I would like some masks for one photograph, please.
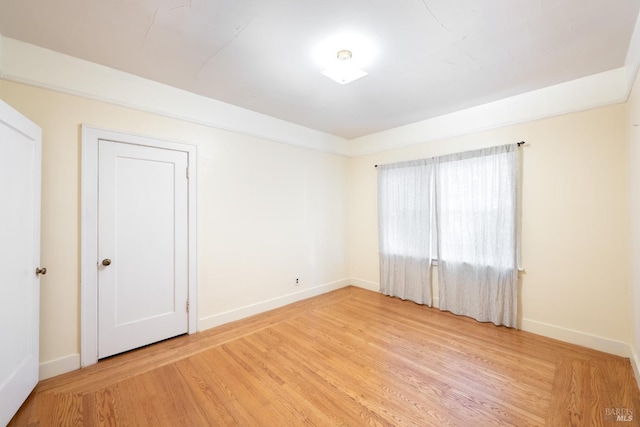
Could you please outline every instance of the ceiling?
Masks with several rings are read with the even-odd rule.
[[[366,135],[624,66],[633,29],[640,9],[640,0],[318,0],[0,0],[0,31],[2,35],[110,67],[347,139]],[[374,54],[362,67],[369,75],[346,85],[339,85],[321,74],[325,67],[316,56],[320,43],[345,34],[366,40]],[[351,49],[354,60],[363,52],[345,42],[334,50]]]

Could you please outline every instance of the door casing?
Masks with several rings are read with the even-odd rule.
[[[188,184],[188,291],[189,299],[188,334],[197,333],[197,180],[197,147],[193,145],[157,139],[150,137],[107,130],[83,125],[82,127],[81,222],[81,366],[85,367],[97,363],[98,359],[98,162],[98,140],[105,140],[186,152],[188,156],[189,179]]]

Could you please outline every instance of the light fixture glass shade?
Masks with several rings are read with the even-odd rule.
[[[325,70],[321,73],[342,85],[352,82],[369,74],[361,69],[368,68],[376,56],[376,49],[372,42],[367,38],[362,35],[351,32],[344,32],[332,35],[318,44],[314,50],[314,55],[316,62]]]
[[[343,63],[339,63],[334,66],[322,71],[322,75],[323,74],[338,83],[343,85],[351,82],[363,77],[369,73],[353,67]]]

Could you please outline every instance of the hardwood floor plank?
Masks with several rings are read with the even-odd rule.
[[[83,409],[82,414],[84,424],[108,426],[113,426],[117,425],[117,405],[116,400],[120,393],[114,392],[110,389],[96,391],[92,393],[87,393],[83,395],[82,406]]]
[[[366,329],[372,330],[376,332],[367,337],[367,341],[378,346],[382,349],[395,347],[397,355],[400,350],[407,361],[422,360],[430,370],[450,372],[447,381],[456,381],[459,386],[470,387],[487,395],[493,395],[499,398],[507,392],[519,391],[520,397],[518,401],[519,405],[527,408],[527,412],[540,403],[538,410],[540,416],[544,417],[547,409],[547,404],[542,402],[541,396],[536,396],[536,388],[528,386],[525,382],[512,383],[511,379],[514,375],[521,379],[523,375],[532,376],[534,372],[520,370],[523,365],[520,360],[515,363],[504,363],[504,352],[496,352],[491,358],[478,356],[467,351],[462,353],[453,350],[444,346],[433,346],[431,338],[423,342],[420,334],[405,335],[405,347],[398,349],[397,344],[397,338],[404,332],[398,331],[388,334],[389,340],[379,338],[388,335],[384,331],[384,327],[389,327],[389,322],[385,324],[376,325],[372,328],[364,328],[358,333],[367,334]],[[548,364],[549,372],[552,373],[552,366]],[[550,387],[546,388],[545,393],[550,392]],[[451,366],[451,361],[455,361],[455,366]],[[501,363],[494,362],[501,359]],[[374,359],[369,363],[375,363]],[[482,352],[486,354],[484,348]],[[539,377],[539,367],[537,373]]]
[[[215,425],[256,425],[259,421],[252,412],[247,411],[239,399],[237,391],[234,386],[236,379],[229,367],[221,364],[216,351],[208,351],[178,362],[181,368],[183,377],[195,382],[191,388],[192,400],[207,411],[208,419]]]
[[[252,344],[257,345],[268,355],[267,359],[272,367],[280,372],[282,376],[287,378],[286,384],[305,401],[316,408],[325,415],[327,420],[331,420],[333,425],[358,425],[363,423],[356,413],[344,405],[337,405],[333,402],[337,400],[344,402],[348,397],[334,387],[318,374],[317,369],[308,363],[300,364],[298,355],[285,346],[280,341],[274,342],[275,336],[268,330],[253,339]]]
[[[349,287],[193,335],[183,336],[101,361],[97,365],[40,382],[9,426],[120,426],[124,425],[185,426],[284,426],[288,425],[333,426],[574,426],[620,425],[613,414],[627,412],[640,417],[640,396],[629,360],[516,330],[479,323],[474,320],[361,289]]]

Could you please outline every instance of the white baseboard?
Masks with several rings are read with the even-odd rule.
[[[39,379],[40,381],[59,375],[76,370],[80,368],[80,354],[74,354],[45,362],[40,363],[39,368]]]
[[[634,375],[635,378],[639,388],[640,388],[640,360],[638,355],[634,346],[630,345],[630,356],[629,356]]]
[[[207,317],[201,318],[198,323],[198,330],[200,331],[258,314],[296,302],[351,285],[349,279],[342,279],[340,280],[328,283],[282,296],[263,301]]]
[[[349,278],[349,283],[354,286],[373,291],[378,292],[380,291],[380,287],[379,283],[371,282],[366,280],[355,278],[351,278],[350,280]]]
[[[525,331],[555,339],[573,344],[579,345],[623,357],[629,357],[640,387],[640,359],[628,343],[623,342],[583,332],[529,319],[522,319],[521,324],[521,329]],[[351,278],[349,284],[377,292],[380,287],[378,283],[356,278]],[[436,294],[432,297],[433,307],[439,308],[439,296]]]
[[[351,285],[374,291],[379,291],[379,284],[359,279],[343,279],[243,307],[200,319],[197,330],[204,330],[290,304],[302,300]],[[529,319],[522,319],[521,324],[522,330],[566,342],[579,345],[623,357],[628,357],[632,366],[636,380],[640,388],[640,357],[632,346],[626,343],[598,336]],[[80,369],[80,354],[73,354],[64,357],[40,363],[39,370],[39,381],[79,369]],[[435,299],[433,304],[437,306]]]
[[[631,349],[628,343],[612,340],[611,339],[575,330],[561,327],[529,319],[522,319],[521,324],[521,329],[525,331],[570,343],[582,346],[623,357],[631,357]]]
[[[348,279],[340,280],[290,294],[241,308],[205,318],[199,320],[198,330],[203,330],[246,317],[276,308],[298,301],[348,286],[350,283]],[[74,354],[64,357],[40,363],[39,368],[39,380],[41,381],[59,375],[80,369],[80,354]]]

